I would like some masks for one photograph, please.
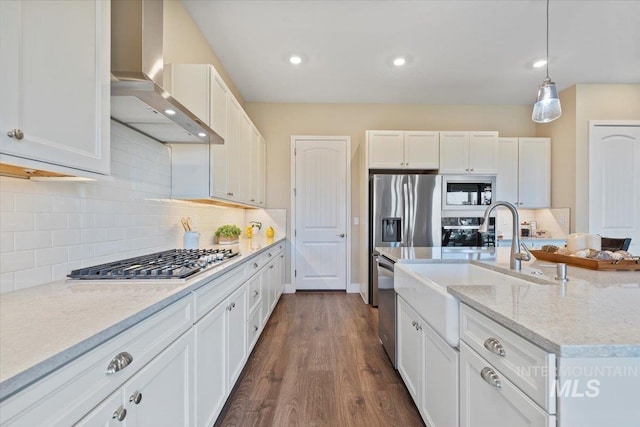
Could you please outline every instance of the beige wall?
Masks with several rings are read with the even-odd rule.
[[[549,125],[536,125],[536,135],[552,137],[552,207],[571,207],[571,231],[588,232],[589,175],[588,136],[589,120],[640,120],[640,85],[578,84],[560,92],[563,114],[561,118]]]
[[[198,64],[212,64],[216,69],[241,105],[244,105],[244,99],[193,20],[180,0],[164,0],[164,63]]]
[[[434,130],[498,130],[501,136],[535,136],[535,124],[530,120],[531,106],[461,106],[358,104],[277,104],[247,103],[244,108],[267,141],[267,206],[271,208],[286,208],[290,219],[290,135],[350,135],[352,142],[352,195],[351,206],[352,216],[359,216],[362,223],[367,214],[364,204],[366,195],[364,147],[365,131],[369,129]],[[359,236],[352,239],[352,272],[351,283],[359,283],[359,277],[366,277],[366,230],[352,225],[351,236]],[[290,229],[286,232],[291,235]]]

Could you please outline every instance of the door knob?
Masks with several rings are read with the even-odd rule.
[[[345,236],[345,234],[344,233],[341,233],[336,235],[338,237],[344,238]]]

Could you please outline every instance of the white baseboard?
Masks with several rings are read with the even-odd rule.
[[[296,292],[296,289],[289,283],[288,283],[284,285],[284,288],[283,293],[291,294]]]
[[[360,293],[360,284],[358,283],[351,283],[347,285],[346,293]]]

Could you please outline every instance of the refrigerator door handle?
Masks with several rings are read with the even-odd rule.
[[[402,246],[409,246],[408,236],[409,230],[409,226],[411,221],[409,217],[410,213],[408,208],[409,200],[408,184],[405,180],[403,183],[403,227]]]

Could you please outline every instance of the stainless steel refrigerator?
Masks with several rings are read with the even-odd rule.
[[[441,176],[433,174],[384,174],[377,173],[369,175],[369,254],[369,303],[378,307],[378,290],[375,281],[375,247],[420,247],[441,246]]]

